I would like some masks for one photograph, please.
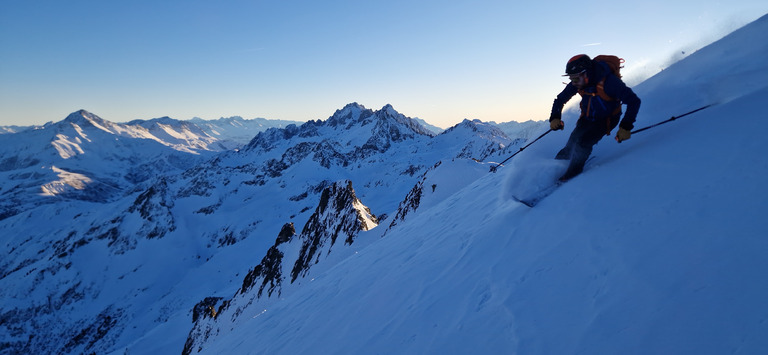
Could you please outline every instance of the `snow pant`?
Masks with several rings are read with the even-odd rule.
[[[618,125],[619,121],[619,116],[603,119],[597,119],[593,121],[586,118],[580,118],[570,136],[564,148],[557,153],[555,159],[564,160],[570,159],[570,163],[566,172],[561,178],[561,180],[567,180],[581,173],[588,158],[593,150],[593,146],[599,142],[604,135],[610,134],[610,131]]]

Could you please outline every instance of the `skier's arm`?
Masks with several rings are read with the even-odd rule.
[[[623,104],[627,105],[627,108],[623,118],[620,123],[619,127],[630,131],[634,128],[634,124],[640,107],[641,101],[637,95],[618,78],[610,75],[606,81],[604,89],[609,96],[618,98]]]
[[[570,83],[568,83],[561,93],[557,95],[552,107],[550,118],[549,120],[551,121],[555,119],[561,119],[562,114],[562,110],[564,106],[578,91],[576,87]]]

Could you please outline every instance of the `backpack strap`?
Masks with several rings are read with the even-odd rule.
[[[612,97],[607,94],[604,89],[604,85],[607,75],[596,84],[596,92],[588,92],[582,89],[578,90],[578,93],[582,96],[590,96],[587,105],[587,112],[590,111],[590,107],[592,103],[592,101],[596,96],[603,100],[607,102],[614,102],[618,100],[618,99]],[[610,135],[612,129],[611,124],[611,118],[618,115],[621,111],[621,105],[619,104],[614,110],[606,119],[606,135]],[[582,118],[586,113],[582,111]]]
[[[604,88],[604,84],[607,76],[602,79],[595,85],[596,89],[595,93],[585,91],[585,90],[579,88],[578,93],[582,96],[598,96],[605,101],[610,102],[618,101],[617,99],[610,96],[605,92]]]
[[[610,102],[616,101],[617,99],[610,96],[606,93],[604,89],[604,84],[606,79],[605,76],[602,80],[597,83],[596,87],[597,95],[601,97],[604,100]]]

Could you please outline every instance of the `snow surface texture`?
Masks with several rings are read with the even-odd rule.
[[[327,182],[350,179],[361,202],[377,215],[389,214],[376,228],[359,232],[352,246],[335,246],[306,276],[285,287],[279,296],[257,298],[258,286],[236,297],[239,314],[223,313],[211,325],[221,331],[195,343],[206,354],[427,353],[677,354],[768,353],[768,284],[763,271],[768,269],[768,224],[762,216],[768,209],[768,162],[762,155],[768,144],[760,128],[768,87],[767,42],[768,18],[763,18],[663,71],[634,89],[643,101],[637,126],[641,127],[716,101],[716,106],[636,136],[620,145],[607,138],[596,147],[590,168],[531,209],[510,199],[512,191],[530,188],[524,177],[541,175],[575,124],[575,113],[565,114],[566,131],[551,133],[493,174],[471,158],[482,156],[501,161],[515,150],[496,151],[483,136],[495,137],[495,131],[476,122],[465,122],[433,139],[402,128],[410,123],[388,107],[374,113],[352,104],[328,120],[348,127],[350,135],[328,141],[329,123],[267,131],[240,153],[226,153],[181,175],[162,178],[150,188],[97,210],[85,202],[67,201],[2,220],[3,258],[0,263],[1,345],[41,337],[68,336],[55,349],[67,354],[82,352],[148,354],[181,352],[192,326],[193,307],[207,298],[233,299],[247,272],[260,263],[285,222],[293,221],[299,228],[309,219]],[[373,149],[347,161],[362,147]],[[295,258],[286,248],[285,260]],[[284,190],[292,191],[289,205]]]
[[[768,210],[768,162],[762,153],[768,148],[763,129],[751,129],[765,120],[764,107],[768,93],[768,65],[763,59],[768,53],[768,42],[756,40],[768,34],[768,17],[762,19],[701,50],[635,88],[643,101],[638,128],[716,101],[719,105],[656,129],[641,133],[619,145],[608,139],[598,144],[594,166],[565,185],[532,209],[508,200],[518,169],[535,168],[537,162],[549,159],[567,139],[567,133],[553,134],[525,152],[515,164],[488,175],[431,208],[418,211],[379,240],[267,309],[254,308],[246,321],[206,346],[203,353],[452,353],[587,354],[768,354],[768,278],[768,225],[762,215]],[[565,124],[574,125],[573,115]]]

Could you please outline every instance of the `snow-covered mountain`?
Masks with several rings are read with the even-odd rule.
[[[268,128],[294,123],[287,121],[272,121],[263,119],[247,120],[237,117],[212,121],[195,120],[181,121],[166,117],[149,120],[136,120],[125,124],[113,123],[85,110],[78,110],[59,122],[49,122],[43,126],[21,127],[5,127],[0,139],[0,193],[3,197],[0,207],[0,219],[23,212],[42,204],[54,203],[62,199],[77,199],[100,202],[110,201],[136,189],[146,188],[142,183],[159,175],[181,172],[212,157],[218,152],[240,148],[252,139],[256,133]]]
[[[36,126],[17,126],[13,125],[15,126],[0,126],[0,134],[2,134],[17,133],[25,130],[30,129],[36,128]]]
[[[768,43],[754,40],[768,34],[768,16],[691,55],[634,89],[643,100],[638,128],[711,103],[716,105],[618,144],[608,139],[598,145],[588,170],[560,188],[531,210],[509,196],[552,164],[552,156],[568,139],[565,132],[551,133],[491,175],[488,162],[501,160],[517,150],[525,139],[510,138],[492,124],[468,120],[436,136],[389,105],[377,111],[350,103],[327,119],[262,131],[240,150],[221,152],[185,170],[152,175],[137,189],[108,201],[63,199],[0,219],[3,257],[0,261],[0,353],[235,353],[239,354],[378,353],[763,353],[768,351],[768,283],[762,273],[768,266],[768,225],[759,217],[766,210],[768,166],[759,154],[768,144],[754,125],[768,93],[768,64],[757,59],[768,54]],[[60,147],[78,157],[91,153],[70,133]],[[575,124],[576,114],[565,114],[566,133]],[[109,123],[93,120],[107,131],[115,129]]]
[[[79,200],[104,203],[123,196],[158,174],[180,172],[213,156],[213,152],[208,145],[216,141],[205,136],[196,136],[188,131],[184,134],[184,128],[177,131],[126,125],[112,123],[81,109],[59,122],[14,133],[0,135],[0,193],[0,220],[46,204],[56,204],[63,200]]]
[[[413,118],[413,119],[425,128],[434,133],[434,134],[438,134],[442,133],[445,129],[435,126],[424,120],[419,118]]]
[[[286,259],[284,275],[295,275],[286,294],[308,277],[333,265],[333,260],[313,265],[331,255],[336,261],[366,243],[353,242],[358,230],[371,229],[396,211],[404,195],[438,163],[471,165],[476,177],[487,168],[477,162],[516,148],[516,143],[501,132],[479,122],[466,122],[437,137],[389,105],[376,112],[353,102],[326,119],[262,131],[240,150],[212,152],[199,142],[207,136],[191,126],[164,118],[125,125],[110,123],[82,110],[63,121],[34,132],[40,136],[31,140],[28,131],[3,137],[18,148],[23,140],[49,155],[61,175],[74,170],[78,176],[65,176],[72,190],[89,191],[97,177],[106,175],[127,181],[125,170],[144,173],[133,188],[119,188],[109,198],[95,199],[64,192],[36,197],[46,203],[27,204],[27,209],[6,215],[0,222],[6,254],[0,265],[3,335],[2,348],[12,352],[51,353],[107,352],[126,347],[181,351],[189,332],[191,311],[203,299],[223,299],[243,284],[243,276],[277,246],[297,251]],[[27,149],[28,155],[9,160],[8,180],[21,181],[19,169],[28,168],[33,177],[43,155]],[[152,153],[162,157],[171,153],[202,159],[173,170],[140,164],[158,164]],[[286,224],[300,227],[299,236],[281,246],[274,243]],[[477,177],[447,181],[438,191],[468,183]],[[40,179],[29,182],[25,196],[36,195]],[[159,339],[162,329],[176,329],[176,335]],[[337,241],[340,231],[348,232]],[[97,198],[106,194],[93,192]]]
[[[193,124],[205,132],[208,136],[217,138],[224,144],[233,148],[238,148],[252,139],[258,133],[271,128],[283,128],[291,124],[301,124],[302,122],[282,120],[274,120],[262,118],[248,119],[243,119],[240,115],[216,120],[205,120],[198,118],[194,118],[188,122]]]
[[[496,125],[499,129],[509,136],[529,140],[527,139],[532,139],[541,134],[541,121],[527,120],[529,121],[521,122],[513,121],[500,123],[490,122],[490,124]],[[544,113],[546,116],[548,113]]]

